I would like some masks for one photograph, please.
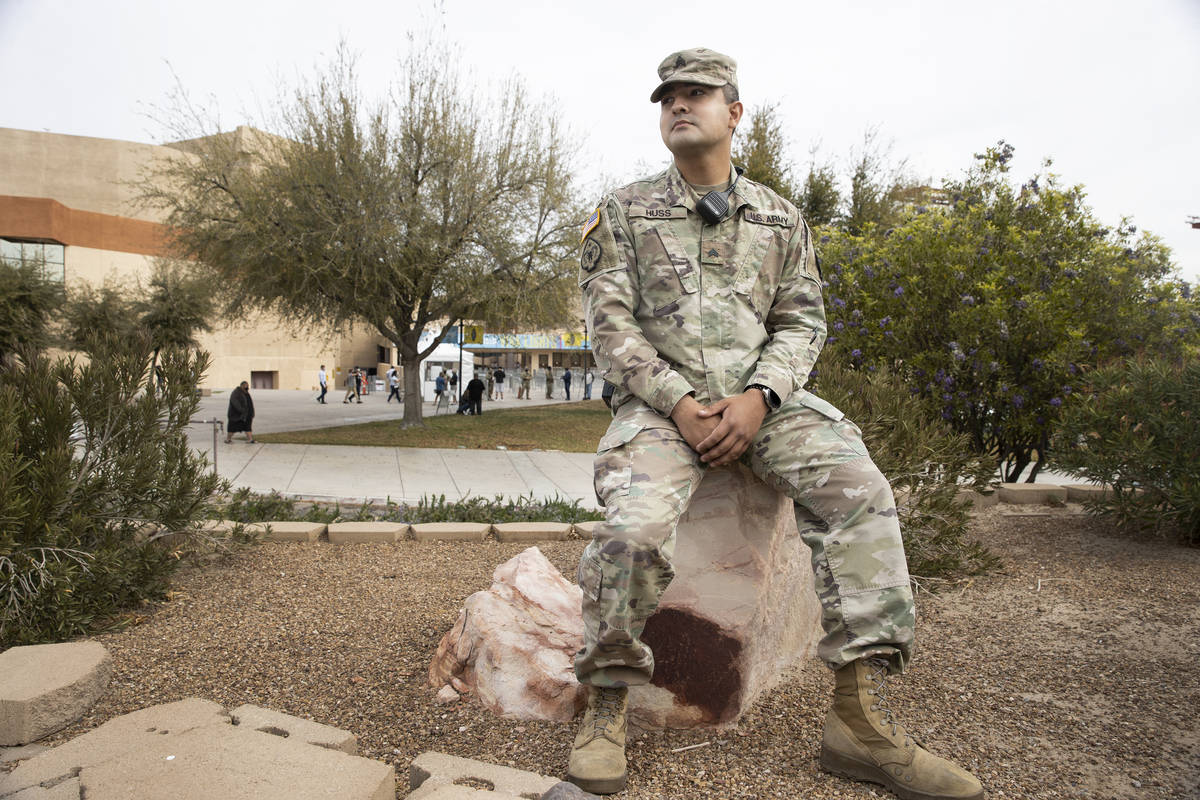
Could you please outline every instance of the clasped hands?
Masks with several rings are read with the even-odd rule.
[[[691,394],[682,398],[671,412],[671,418],[688,444],[700,455],[702,461],[711,466],[722,466],[736,461],[745,451],[761,426],[768,409],[760,391],[751,389],[741,394],[726,398],[706,406],[701,404]]]

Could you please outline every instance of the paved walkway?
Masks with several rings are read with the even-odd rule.
[[[592,453],[567,453],[560,451],[523,451],[305,445],[291,444],[249,444],[239,437],[227,445],[218,433],[215,457],[219,474],[237,486],[265,493],[274,490],[304,499],[337,500],[350,503],[417,502],[423,496],[445,495],[450,502],[468,497],[533,496],[539,499],[558,497],[579,501],[585,508],[597,508],[592,479]],[[254,427],[257,434],[327,427],[403,417],[403,408],[380,393],[365,396],[362,403],[342,404],[342,392],[328,394],[326,406],[316,403],[312,392],[287,390],[251,390],[256,409]],[[213,460],[213,426],[198,420],[225,419],[229,393],[223,392],[203,398],[188,437],[193,447]],[[567,402],[560,399],[485,401],[482,422],[486,424],[488,410]],[[1039,474],[1037,483],[1064,484],[1083,482],[1074,476],[1045,471]],[[434,404],[424,403],[425,416],[434,416]]]
[[[259,492],[277,491],[302,498],[380,503],[387,501],[413,503],[426,495],[444,495],[451,501],[471,496],[514,497],[532,494],[538,498],[564,497],[588,508],[597,507],[592,484],[592,454],[555,451],[480,450],[247,443],[240,435],[229,445],[218,432],[216,450],[218,473],[236,486]],[[360,403],[342,404],[342,392],[328,394],[326,406],[316,403],[312,392],[284,390],[251,390],[256,410],[254,425],[256,434],[327,427],[403,417],[402,405],[387,403],[383,392],[365,396]],[[213,427],[198,420],[225,419],[229,393],[222,392],[203,398],[188,435],[192,446],[213,461]],[[566,401],[537,399],[485,402],[482,421],[486,425],[489,409],[526,407]],[[424,415],[434,416],[434,404],[425,403]]]

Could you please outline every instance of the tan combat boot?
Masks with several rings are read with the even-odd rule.
[[[612,794],[626,787],[626,764],[625,749],[627,725],[626,718],[628,689],[592,687],[583,721],[575,739],[570,756],[567,780],[588,792],[599,794]]]
[[[886,707],[883,693],[888,666],[886,660],[870,658],[858,660],[837,670],[834,703],[826,718],[819,764],[825,771],[851,779],[882,784],[904,800],[981,800],[984,796],[983,788],[975,777],[951,762],[933,755],[918,745],[891,716],[892,712]]]

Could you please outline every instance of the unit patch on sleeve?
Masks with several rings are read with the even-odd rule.
[[[601,208],[597,207],[586,221],[583,227],[581,235],[581,242],[586,239],[589,233],[599,224]]]
[[[593,239],[586,239],[583,244],[581,251],[580,264],[583,271],[589,273],[595,269],[600,259],[602,251],[600,245]],[[592,228],[596,227],[593,223]]]

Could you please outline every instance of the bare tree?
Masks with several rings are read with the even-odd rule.
[[[550,325],[568,322],[580,208],[576,202],[568,140],[547,103],[532,101],[520,80],[512,78],[494,93],[471,88],[456,66],[456,52],[437,41],[410,41],[410,53],[387,97],[369,102],[361,93],[344,45],[331,67],[279,107],[276,131],[212,135],[211,126],[183,97],[167,119],[193,156],[161,162],[142,184],[142,199],[167,211],[178,254],[210,266],[222,280],[227,314],[253,308],[274,311],[298,329],[337,329],[364,321],[397,346],[405,369],[405,425],[421,424],[419,363],[460,320],[509,325]],[[426,328],[437,333],[423,349],[418,342]]]

